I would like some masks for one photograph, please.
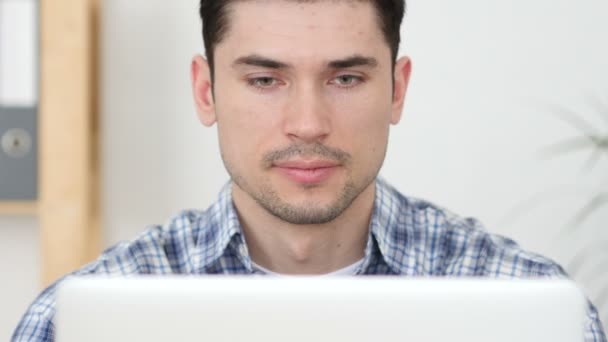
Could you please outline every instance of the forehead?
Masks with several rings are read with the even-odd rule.
[[[224,38],[216,47],[216,53],[235,55],[255,53],[285,59],[301,59],[338,58],[354,54],[374,55],[378,57],[385,55],[390,57],[390,49],[384,38],[374,6],[370,1],[339,1],[333,0],[317,1],[255,0],[253,1],[236,1],[231,4],[228,13],[228,30]]]

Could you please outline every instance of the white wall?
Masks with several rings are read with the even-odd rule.
[[[604,43],[608,25],[608,2],[600,0],[572,0],[498,1],[476,0],[447,1],[443,0],[412,0],[405,30],[405,50],[414,59],[414,76],[404,120],[394,133],[384,175],[393,180],[407,193],[431,199],[459,213],[478,217],[493,231],[514,238],[527,248],[547,255],[566,265],[581,251],[600,241],[604,251],[576,277],[594,297],[608,281],[608,271],[589,275],[587,271],[603,259],[606,266],[608,243],[608,206],[575,229],[567,225],[598,189],[608,190],[606,152],[593,171],[583,171],[590,152],[581,152],[547,160],[539,157],[539,151],[553,144],[580,134],[554,114],[564,111],[573,111],[580,114],[606,136],[608,132],[608,46]],[[603,306],[604,323],[608,320],[608,306]],[[514,214],[522,204],[526,211],[521,215]],[[539,193],[547,194],[529,203]]]
[[[105,2],[102,44],[102,119],[101,126],[103,145],[102,157],[104,225],[106,241],[110,243],[137,235],[146,224],[163,222],[180,209],[204,207],[211,202],[227,178],[221,162],[214,129],[203,129],[196,117],[191,96],[189,72],[191,58],[202,51],[201,30],[197,14],[197,1],[138,0],[134,1],[109,0]]]
[[[38,224],[36,219],[25,217],[0,217],[0,340],[8,341],[11,333],[18,323],[20,316],[40,290],[40,265],[38,235]]]
[[[566,266],[577,252],[598,241],[608,241],[608,208],[596,214],[581,226],[569,231],[566,225],[595,190],[608,189],[605,157],[592,172],[582,172],[588,153],[580,152],[549,160],[539,159],[538,152],[550,144],[578,135],[575,130],[552,114],[562,109],[578,112],[604,133],[608,131],[608,47],[604,42],[608,26],[608,2],[604,0],[459,0],[410,0],[404,33],[404,52],[413,57],[414,72],[403,121],[392,130],[389,152],[382,174],[406,194],[426,198],[458,213],[480,218],[491,231],[513,237],[527,248],[550,256]],[[136,0],[105,0],[102,46],[102,128],[104,244],[135,237],[149,223],[162,223],[181,208],[203,208],[210,204],[227,177],[218,154],[215,129],[204,129],[196,119],[190,94],[188,70],[191,55],[202,52],[196,1]],[[32,283],[38,270],[35,222],[0,222],[0,244],[13,240],[17,250],[0,249],[0,272],[8,275],[11,268],[28,271],[10,279],[16,283],[11,294],[14,305],[6,310],[7,321],[15,322],[22,309],[19,304],[32,297]],[[577,277],[593,297],[608,280],[608,271],[606,277],[584,274]],[[524,203],[542,191],[554,191],[531,206]],[[522,203],[531,210],[517,216],[511,213]],[[596,102],[601,102],[604,119],[597,113]],[[607,322],[607,306],[601,309]],[[7,333],[0,325],[0,338]]]

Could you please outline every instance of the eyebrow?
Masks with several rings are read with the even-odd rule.
[[[372,57],[366,57],[359,55],[354,55],[344,59],[331,61],[328,64],[329,67],[333,69],[341,69],[359,66],[375,67],[379,64],[376,59]]]
[[[255,66],[273,69],[284,69],[289,68],[289,65],[285,63],[268,58],[257,55],[250,55],[241,57],[233,62],[233,67],[241,66],[242,65]]]
[[[237,59],[232,63],[233,67],[236,67],[244,65],[249,66],[254,66],[272,69],[287,69],[292,67],[289,64],[258,55],[253,54],[253,55],[244,56]],[[329,61],[326,66],[332,69],[341,69],[359,66],[364,66],[372,68],[377,66],[378,62],[375,58],[358,55],[354,55],[342,59]]]

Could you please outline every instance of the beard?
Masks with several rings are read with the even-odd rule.
[[[236,179],[232,180],[262,207],[268,212],[274,216],[286,222],[297,225],[301,225],[324,224],[332,221],[341,215],[352,203],[363,190],[356,187],[352,181],[348,181],[343,187],[338,196],[333,202],[327,205],[323,205],[312,201],[298,204],[291,204],[281,199],[273,188],[267,183],[262,186],[259,191],[255,192],[242,187]]]
[[[358,184],[349,176],[333,201],[325,205],[311,200],[298,203],[290,203],[282,199],[268,180],[260,182],[256,187],[252,187],[242,175],[223,157],[224,163],[233,182],[269,213],[283,221],[297,225],[316,225],[330,222],[338,218],[371,183],[378,173],[371,175]],[[272,168],[275,162],[286,160],[295,156],[306,157],[318,157],[335,161],[339,163],[348,170],[351,164],[351,156],[343,151],[327,147],[318,143],[313,145],[293,145],[285,149],[270,152],[265,155],[261,163],[264,170]],[[309,191],[312,187],[307,187],[302,191]]]

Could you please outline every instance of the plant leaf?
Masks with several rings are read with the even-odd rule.
[[[590,104],[597,114],[599,114],[600,118],[604,120],[608,128],[608,103],[604,102],[602,98],[596,93],[595,95],[591,95],[586,96],[586,101]]]
[[[544,159],[548,159],[566,154],[572,152],[583,150],[594,147],[595,143],[594,137],[576,137],[554,144],[543,149],[538,153],[539,157]]]
[[[598,148],[608,153],[608,133],[607,135],[599,139],[599,140],[597,143]]]
[[[599,148],[595,148],[587,161],[584,166],[583,170],[588,172],[595,168],[599,160],[602,155],[602,152],[608,152],[608,151],[603,151]]]
[[[583,224],[588,218],[592,214],[603,206],[608,204],[608,192],[601,192],[596,195],[580,210],[578,215],[573,219],[569,225],[571,227],[575,227]]]
[[[595,136],[599,135],[599,133],[592,124],[585,120],[583,116],[578,113],[563,107],[559,106],[553,106],[552,114],[563,121],[571,126],[581,133],[586,136]]]

